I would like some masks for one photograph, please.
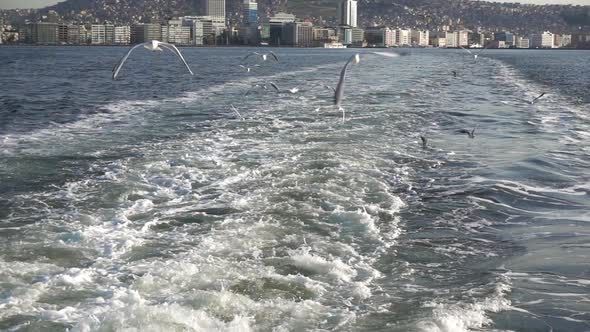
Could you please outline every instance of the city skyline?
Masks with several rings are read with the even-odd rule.
[[[22,9],[29,8],[40,8],[56,4],[65,0],[2,0],[0,3],[0,9],[14,9],[18,8]],[[564,5],[568,4],[577,5],[586,5],[590,6],[590,0],[522,0],[516,1],[494,0],[488,0],[486,1],[499,2],[519,2],[523,4],[535,4],[539,5],[548,4],[559,4]]]

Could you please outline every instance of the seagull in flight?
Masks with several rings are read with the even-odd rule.
[[[189,66],[182,55],[178,49],[175,45],[163,42],[156,40],[151,40],[153,41],[138,44],[132,47],[122,59],[114,66],[112,71],[113,73],[113,81],[117,77],[123,65],[132,52],[139,47],[142,46],[149,50],[154,52],[157,51],[161,52],[165,49],[169,50],[178,56],[182,61],[188,70],[191,75],[194,75]]]
[[[248,72],[250,72],[252,68],[252,67],[246,66],[241,64],[239,65],[238,66],[244,69]],[[258,67],[261,65],[257,64],[253,66],[254,67]]]
[[[424,136],[420,136],[420,138],[422,142],[422,148],[425,149],[427,148],[427,140]]]
[[[296,87],[291,89],[285,90],[281,90],[275,83],[271,82],[269,84],[279,93],[285,92],[289,92],[293,94],[299,92],[299,88]]]
[[[271,51],[268,53],[264,54],[256,52],[253,52],[244,57],[242,61],[244,61],[250,57],[250,56],[255,55],[259,57],[264,61],[266,61],[269,57],[269,56],[278,62],[279,60],[278,56],[273,52]]]
[[[350,58],[344,66],[340,74],[340,78],[338,83],[336,89],[334,89],[334,103],[343,113],[343,121],[345,121],[345,110],[341,106],[341,102],[343,97],[344,91],[344,83],[348,67],[351,64],[358,64],[360,61],[360,54],[356,54],[350,57]]]
[[[229,105],[233,108],[232,109],[238,116],[241,120],[244,120],[244,118],[233,104],[231,104]]]
[[[456,131],[458,133],[467,134],[469,138],[473,139],[475,136],[474,137],[474,132],[476,128],[474,128],[470,131],[467,129],[460,129]]]
[[[538,100],[545,95],[545,92],[541,93],[538,97],[534,98],[531,102],[531,104],[533,104]]]
[[[255,88],[262,88],[266,90],[267,90],[267,88],[266,84],[254,84],[244,95],[244,97],[248,96]]]
[[[492,44],[488,44],[488,45],[482,48],[476,53],[472,52],[468,49],[465,48],[461,46],[459,46],[460,48],[470,54],[474,57],[474,60],[477,60],[478,56],[486,49],[488,49],[486,48]]]

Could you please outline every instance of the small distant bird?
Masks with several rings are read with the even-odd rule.
[[[481,49],[476,53],[471,52],[469,49],[465,49],[464,47],[460,46],[461,49],[472,55],[473,55],[475,61],[478,57],[480,53],[482,53],[490,44],[489,45]]]
[[[279,93],[285,92],[289,92],[293,94],[298,92],[299,90],[300,89],[296,87],[291,89],[285,90],[281,90],[275,83],[271,82],[269,84]]]
[[[545,92],[541,93],[538,97],[534,98],[531,102],[531,104],[533,104],[538,100],[545,95]]]
[[[244,69],[248,72],[250,72],[252,68],[253,67],[257,67],[261,66],[259,64],[255,64],[255,65],[251,67],[240,64],[241,65],[237,65],[240,67]]]
[[[457,77],[457,72],[456,71],[452,71],[454,77]]]
[[[189,66],[180,52],[175,45],[163,42],[156,40],[152,40],[152,41],[139,44],[132,47],[127,53],[113,68],[113,77],[112,75],[113,81],[117,77],[123,65],[132,52],[134,50],[141,46],[142,46],[149,50],[154,52],[157,51],[162,52],[164,48],[169,50],[178,56],[182,61],[188,70],[191,75],[194,75]]]
[[[231,104],[230,105],[235,113],[239,116],[240,119],[241,117],[241,120],[244,120],[244,118],[234,106],[235,105]]]
[[[268,87],[264,84],[260,85],[262,84],[256,84],[252,86],[244,95],[244,97],[249,95],[255,88],[262,88],[266,90],[267,88]]]
[[[264,61],[266,61],[270,55],[277,63],[279,60],[278,56],[273,52],[271,50],[269,53],[263,54],[257,52],[253,52],[244,57],[242,61],[244,61],[248,58],[253,55],[255,55],[259,57]]]
[[[473,139],[475,136],[474,137],[474,132],[476,128],[474,128],[470,131],[466,129],[462,129],[455,131],[458,133],[467,134],[469,138]]]
[[[358,64],[360,61],[360,54],[356,54],[352,56],[347,62],[342,69],[340,74],[340,78],[336,88],[334,91],[334,104],[342,111],[343,115],[343,121],[345,121],[345,110],[341,106],[341,102],[343,97],[344,91],[344,83],[348,67],[351,64]]]
[[[427,148],[427,140],[424,136],[420,136],[420,138],[422,142],[422,147],[423,149]]]

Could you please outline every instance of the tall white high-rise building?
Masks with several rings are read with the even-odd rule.
[[[357,0],[344,0],[339,3],[338,12],[339,22],[341,26],[357,27]]]
[[[225,22],[226,15],[226,11],[225,0],[201,0],[201,9],[200,16],[210,16],[214,20],[222,20]]]

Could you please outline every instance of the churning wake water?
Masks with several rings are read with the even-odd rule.
[[[127,51],[122,48],[8,48],[0,49],[0,330],[21,331],[585,331],[590,330],[590,53],[581,51],[486,51],[477,62],[460,50],[412,50],[410,56],[394,58],[362,53],[360,64],[350,67],[344,102],[348,121],[331,104],[331,92],[321,84],[336,85],[339,71],[354,50],[277,49],[281,63],[266,62],[249,74],[236,66],[249,49],[183,49],[184,54],[196,75],[192,78],[173,54],[134,53],[115,82],[110,79],[112,65]],[[257,88],[244,98],[252,84],[273,81],[283,89],[299,87],[302,92],[281,94]],[[454,131],[476,127],[474,140]],[[529,101],[543,91],[547,95],[532,106]],[[429,138],[429,148],[421,149],[420,135]],[[245,119],[239,119],[229,104],[235,105]]]

